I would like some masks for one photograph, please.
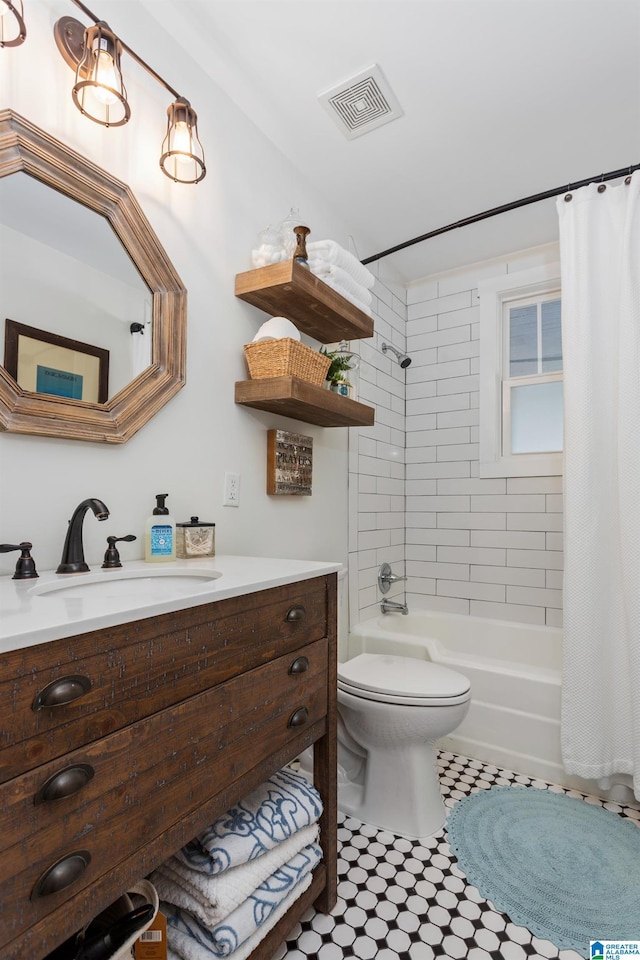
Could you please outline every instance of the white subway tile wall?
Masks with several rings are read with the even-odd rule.
[[[406,292],[406,304],[377,279],[373,290],[375,337],[359,346],[361,361],[359,398],[376,406],[375,427],[350,431],[350,616],[353,623],[378,615],[380,598],[376,583],[377,567],[386,560],[398,574],[407,574],[408,582],[395,585],[389,596],[402,600],[404,593],[411,609],[423,608],[554,626],[562,625],[562,477],[483,479],[478,478],[478,442],[479,280],[548,262],[559,255],[556,245],[550,245],[411,286]],[[384,341],[413,357],[406,372],[380,350]]]
[[[396,573],[403,575],[405,563],[405,457],[406,435],[405,404],[405,372],[390,354],[385,356],[380,348],[385,342],[404,353],[406,344],[406,303],[377,279],[373,290],[374,336],[370,341],[352,341],[351,348],[360,355],[358,400],[375,406],[375,426],[368,428],[352,428],[349,432],[350,463],[349,486],[349,610],[352,624],[377,615],[381,598],[377,585],[378,567],[388,561]],[[403,583],[393,587],[389,596],[402,599]],[[429,421],[428,427],[434,427],[436,422]]]

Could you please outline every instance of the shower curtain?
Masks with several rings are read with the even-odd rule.
[[[636,798],[640,800],[640,172],[619,185],[592,184],[557,200],[560,231],[565,423],[564,481],[565,515],[564,634],[561,735],[563,763],[567,773],[598,780],[606,787],[621,774],[630,776]]]

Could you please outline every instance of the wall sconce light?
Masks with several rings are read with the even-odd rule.
[[[94,121],[105,126],[118,126],[127,122],[130,116],[130,112],[120,66],[122,45],[105,22],[99,22],[93,26],[87,28],[84,35],[84,55],[76,69],[76,81],[72,93],[74,102],[80,111]]]
[[[23,5],[22,0],[0,0],[0,47],[11,47],[18,46],[23,43],[26,37],[26,27],[23,15]]]
[[[167,109],[167,131],[162,146],[160,165],[164,173],[176,182],[197,183],[205,176],[204,152],[198,136],[197,125],[197,116],[187,100],[180,97]]]
[[[204,151],[198,136],[196,112],[189,103],[127,45],[117,37],[104,21],[100,21],[78,0],[71,1],[95,22],[86,28],[74,18],[64,17],[57,21],[54,27],[54,36],[59,50],[68,65],[75,70],[76,78],[72,93],[74,103],[83,115],[106,127],[123,125],[130,119],[130,111],[120,65],[121,56],[123,49],[141,66],[173,95],[175,100],[167,110],[168,119],[166,135],[162,143],[160,165],[162,172],[176,183],[198,183],[206,174]],[[10,0],[0,0],[1,4]]]
[[[99,21],[85,29],[72,17],[63,17],[54,25],[54,35],[58,48],[68,65],[75,69],[76,77],[72,93],[74,103],[83,115],[104,126],[121,126],[129,120],[130,112],[120,65],[123,46],[105,22]]]

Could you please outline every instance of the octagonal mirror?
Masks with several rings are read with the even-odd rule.
[[[28,434],[118,443],[128,440],[185,384],[186,292],[174,268],[128,187],[118,180],[10,110],[0,111],[0,225],[2,306],[0,320],[4,325],[4,366],[0,367],[0,429]]]

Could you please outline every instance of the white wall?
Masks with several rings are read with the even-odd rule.
[[[82,15],[63,1],[31,0],[26,10],[28,35],[23,46],[0,51],[2,102],[128,183],[188,289],[187,384],[130,442],[117,446],[0,433],[0,541],[32,540],[39,569],[50,569],[58,564],[68,520],[76,504],[89,495],[103,499],[111,510],[110,519],[98,525],[90,514],[85,521],[86,556],[90,564],[101,562],[107,535],[141,534],[158,492],[169,492],[168,506],[178,521],[196,514],[217,524],[217,552],[347,561],[347,429],[324,429],[234,405],[234,382],[247,376],[241,344],[250,340],[266,315],[234,298],[234,274],[250,267],[250,251],[259,229],[284,217],[293,203],[299,207],[315,238],[331,237],[346,246],[350,228],[321,193],[321,185],[306,183],[287,160],[146,14],[137,0],[103,0],[100,13],[133,49],[191,101],[198,113],[200,135],[206,151],[208,175],[197,187],[175,185],[161,173],[158,162],[170,96],[125,54],[123,58],[132,116],[126,127],[107,130],[83,118],[71,101],[73,74],[56,50],[52,29],[59,16]],[[268,497],[265,492],[266,430],[274,426],[305,432],[315,440],[312,498]],[[241,504],[238,509],[221,506],[225,469],[241,474]],[[142,539],[122,549],[123,560],[142,556]],[[12,573],[16,556],[0,557],[0,573]]]
[[[407,292],[407,349],[414,361],[407,372],[406,437],[406,522],[407,598],[410,606],[539,624],[561,626],[563,549],[562,538],[562,477],[480,479],[478,475],[479,373],[479,318],[478,281],[558,260],[558,246],[550,245],[437,277],[410,287]]]

